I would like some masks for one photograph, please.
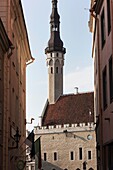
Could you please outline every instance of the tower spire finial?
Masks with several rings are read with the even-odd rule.
[[[57,2],[59,1],[55,0],[52,0],[52,6],[53,8],[57,8]]]
[[[49,53],[54,51],[58,51],[64,53],[65,53],[65,48],[63,48],[63,43],[61,39],[60,38],[60,17],[57,10],[57,0],[52,0],[52,12],[50,16],[50,31],[51,35],[50,36],[50,40],[48,42],[48,46],[45,50],[45,53]]]

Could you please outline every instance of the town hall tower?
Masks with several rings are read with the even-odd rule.
[[[60,38],[60,17],[57,10],[57,0],[52,0],[52,12],[50,18],[50,40],[48,42],[48,46],[45,50],[45,52],[47,56],[48,75],[48,81],[49,85],[48,90],[49,88],[48,96],[49,104],[54,104],[57,100],[63,93],[63,74],[64,56],[65,52],[66,54],[66,50],[63,46],[63,43],[61,39]]]

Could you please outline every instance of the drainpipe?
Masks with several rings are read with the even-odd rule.
[[[102,107],[102,98],[101,100],[102,92],[101,94],[102,90],[101,86],[102,86],[101,82],[101,78],[100,63],[100,46],[99,42],[100,44],[99,38],[99,34],[100,36],[99,31],[99,18],[98,20],[97,15],[94,14],[94,10],[92,9],[88,10],[90,11],[91,15],[95,18],[97,27],[97,37],[98,51],[98,59],[97,57],[98,61],[98,86],[99,90],[98,88],[99,94],[98,93],[99,99],[99,116],[100,130],[100,141],[99,139],[100,143],[100,170],[103,170],[103,122]],[[92,49],[94,52],[94,38],[93,41],[93,49]],[[92,55],[93,57],[93,52]]]

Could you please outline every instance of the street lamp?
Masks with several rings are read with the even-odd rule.
[[[14,139],[16,143],[16,146],[14,147],[7,147],[10,149],[17,149],[18,148],[18,144],[21,136],[19,133],[19,130],[17,126],[16,134],[14,135]]]

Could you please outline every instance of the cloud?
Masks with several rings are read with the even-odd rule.
[[[93,91],[93,81],[94,83],[93,78],[94,80],[93,75],[93,71],[92,64],[91,66],[80,69],[78,66],[75,70],[75,71],[68,74],[64,77],[64,90],[65,92],[63,93],[74,93],[74,87],[78,87],[79,91],[80,92]]]

